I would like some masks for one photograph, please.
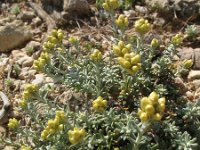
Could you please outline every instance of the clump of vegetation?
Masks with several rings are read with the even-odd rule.
[[[190,25],[186,27],[185,32],[188,37],[193,39],[193,38],[197,37],[197,36],[199,32],[196,26],[194,25]]]
[[[70,37],[68,39],[71,44],[69,48],[64,47],[62,40],[66,37],[62,30],[53,30],[47,41],[43,44],[43,51],[38,59],[34,61],[33,67],[39,72],[43,72],[48,76],[53,78],[55,86],[60,85],[65,86],[74,91],[82,94],[82,101],[69,102],[64,105],[59,101],[59,97],[51,98],[56,89],[50,86],[43,85],[27,84],[24,89],[19,105],[19,110],[23,112],[24,117],[20,120],[14,118],[9,120],[8,126],[10,133],[8,139],[1,139],[3,143],[13,145],[23,150],[40,149],[56,150],[65,149],[75,150],[96,149],[113,150],[166,149],[199,149],[200,134],[200,107],[198,103],[190,102],[183,98],[174,82],[175,77],[180,75],[181,68],[174,67],[174,61],[173,57],[177,52],[176,48],[180,45],[184,37],[180,34],[175,35],[166,46],[164,51],[160,51],[159,46],[159,41],[155,38],[149,43],[145,43],[145,37],[147,33],[151,31],[151,23],[147,20],[142,18],[134,22],[135,36],[137,40],[127,40],[132,38],[125,34],[129,23],[127,18],[121,14],[117,19],[114,15],[115,10],[119,8],[121,4],[119,0],[106,0],[102,5],[111,18],[115,38],[113,44],[112,49],[108,50],[109,54],[105,55],[101,49],[94,49],[88,54],[82,53],[81,44],[78,38]],[[192,65],[191,60],[185,60],[181,66],[184,69],[189,69]],[[29,124],[25,121],[25,117],[31,118]],[[157,57],[157,52],[161,53],[161,56]]]
[[[11,7],[10,12],[11,13],[15,15],[18,15],[20,12],[21,11],[18,5]]]

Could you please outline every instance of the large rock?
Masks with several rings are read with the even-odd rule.
[[[194,69],[200,69],[200,48],[196,48],[195,50],[194,48],[194,61],[193,59],[194,63],[194,67],[193,65]]]
[[[193,16],[195,19],[199,14],[200,1],[198,0],[145,0],[145,2],[151,9],[155,9],[165,14],[164,17],[170,19],[172,17],[174,17],[174,10],[178,16],[179,17],[187,18]]]
[[[49,12],[50,13],[56,12],[53,10],[59,11],[57,12],[62,12],[62,16],[66,17],[67,18],[71,17],[72,16],[82,16],[88,14],[90,10],[90,8],[89,4],[87,0],[41,0],[43,6],[45,10]]]
[[[188,79],[189,80],[191,81],[192,80],[200,79],[200,70],[192,70],[189,72]]]
[[[30,21],[35,17],[35,13],[32,11],[25,11],[21,13],[18,15],[18,18],[24,21]]]
[[[181,48],[183,49],[178,49],[179,53],[178,51],[178,54],[181,60],[187,59],[191,59],[193,62],[193,69],[200,69],[200,48],[194,48],[196,49],[185,47]]]
[[[32,36],[31,32],[27,29],[23,27],[17,27],[13,25],[8,24],[10,25],[1,26],[0,29],[0,52],[7,52],[17,47],[20,47],[23,43],[24,45],[24,42],[31,39],[32,37]]]
[[[67,12],[71,14],[72,15],[83,15],[88,14],[90,8],[88,3],[87,0],[64,0],[63,8],[65,12]]]

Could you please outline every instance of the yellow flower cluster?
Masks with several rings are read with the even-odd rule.
[[[107,100],[104,100],[100,95],[98,98],[97,96],[97,100],[96,98],[92,103],[92,107],[95,111],[100,112],[104,111],[107,106]]]
[[[15,118],[11,118],[13,119],[9,119],[8,128],[11,129],[15,129],[19,127],[19,121]]]
[[[181,34],[177,34],[173,37],[172,38],[172,44],[177,45],[181,44],[183,40],[183,36]]]
[[[191,59],[187,60],[187,59],[183,61],[183,67],[187,69],[190,69],[192,67],[193,63],[193,61]]]
[[[112,11],[120,7],[120,3],[119,0],[105,0],[105,1],[102,5],[105,10],[108,11]]]
[[[22,94],[22,99],[19,103],[19,105],[21,108],[25,108],[27,105],[27,101],[28,99],[33,97],[33,95],[37,92],[39,88],[38,85],[34,84],[27,84],[24,89],[23,93]]]
[[[121,15],[118,17],[119,18],[115,20],[115,23],[119,29],[123,30],[127,27],[129,22],[127,17],[123,16],[125,15]]]
[[[135,54],[134,52],[130,52],[131,48],[131,45],[129,44],[125,45],[123,41],[119,41],[118,44],[119,45],[113,45],[113,50],[116,56],[117,54],[118,58],[118,61],[119,63],[128,73],[133,74],[137,72],[141,67],[141,58],[140,54]]]
[[[57,111],[56,114],[55,118],[53,119],[48,120],[48,123],[45,129],[43,130],[41,134],[41,138],[44,140],[46,140],[48,136],[49,136],[56,133],[58,131],[60,131],[64,129],[64,123],[66,123],[67,119],[66,115],[65,115],[64,111]]]
[[[26,86],[25,84],[24,90],[22,94],[22,99],[26,99],[26,100],[32,97],[34,93],[36,93],[38,90],[38,85],[34,84],[27,84]]]
[[[81,129],[76,127],[72,130],[69,130],[68,133],[70,143],[74,145],[75,144],[80,143],[86,135],[86,131],[83,129]]]
[[[73,43],[77,43],[78,39],[76,37],[72,36],[70,37],[68,38],[70,39],[68,39],[70,43],[75,44]]]
[[[46,42],[45,41],[43,45],[43,49],[46,53],[47,52],[51,50],[57,46],[61,44],[64,37],[64,33],[63,32],[61,29],[57,30],[54,29],[51,34],[52,35],[48,36],[48,40]]]
[[[27,105],[27,100],[25,99],[23,99],[19,101],[19,105],[21,108],[25,108]]]
[[[135,26],[135,31],[141,34],[145,34],[146,33],[151,29],[151,25],[150,24],[147,19],[146,21],[145,19],[142,18],[138,20],[135,22],[134,28]]]
[[[46,52],[42,52],[39,58],[37,59],[39,60],[34,60],[33,67],[38,71],[44,70],[43,69],[48,62],[50,61],[50,57],[48,53]]]
[[[123,57],[125,54],[130,53],[131,49],[131,44],[124,45],[126,44],[122,41],[119,41],[117,45],[113,45],[113,51],[115,55],[119,57]]]
[[[32,148],[24,145],[22,145],[20,149],[21,150],[32,150]]]
[[[97,49],[93,50],[95,51],[90,55],[91,60],[96,61],[94,62],[101,60],[102,58],[102,53]]]
[[[138,112],[139,118],[140,118],[142,122],[146,122],[150,120],[160,121],[162,117],[162,113],[164,112],[165,108],[166,99],[164,97],[160,98],[159,97],[157,93],[156,92],[152,92],[149,96],[150,97],[143,97],[140,102],[140,109],[139,107]]]
[[[154,38],[151,42],[151,47],[153,48],[157,48],[159,44],[159,41],[158,40]]]

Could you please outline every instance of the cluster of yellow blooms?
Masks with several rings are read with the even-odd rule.
[[[191,59],[187,60],[187,59],[183,61],[183,67],[187,69],[190,69],[192,67],[193,63],[193,61]]]
[[[33,66],[35,69],[35,70],[39,71],[43,70],[43,69],[48,62],[50,61],[50,57],[48,53],[46,52],[42,52],[39,58],[37,59],[39,60],[34,60]]]
[[[33,67],[38,71],[44,70],[43,69],[48,62],[50,61],[50,57],[48,53],[46,52],[42,52],[39,58],[37,59],[39,60],[34,60]]]
[[[109,12],[110,10],[110,12],[120,7],[120,3],[119,0],[105,0],[105,1],[102,5],[105,10]]]
[[[33,96],[38,90],[38,86],[35,84],[27,84],[24,89],[23,93],[22,94],[22,99],[19,103],[20,107],[25,108],[27,105],[27,101],[28,99],[33,97]]]
[[[139,118],[140,118],[142,122],[146,122],[150,120],[160,121],[162,117],[162,113],[164,112],[165,108],[166,99],[164,97],[160,98],[159,97],[157,93],[156,92],[152,92],[149,96],[150,97],[143,97],[140,102],[140,109],[139,107],[138,112]]]
[[[43,130],[41,134],[41,138],[44,140],[46,140],[48,136],[49,136],[56,133],[58,131],[60,131],[64,129],[64,123],[66,123],[67,119],[66,115],[65,115],[64,111],[56,111],[56,115],[54,119],[52,119],[48,120],[48,123],[45,129]]]
[[[119,41],[118,44],[119,45],[113,45],[113,50],[116,56],[117,54],[118,58],[118,61],[121,66],[129,73],[132,74],[136,73],[141,67],[141,62],[140,64],[141,58],[140,54],[135,54],[134,52],[130,52],[131,48],[131,45],[129,44],[125,45],[123,41]]]
[[[85,130],[80,128],[75,127],[73,130],[69,130],[68,133],[70,143],[74,145],[75,144],[80,143],[86,135],[87,134]]]
[[[143,35],[144,34],[148,32],[151,28],[151,26],[149,22],[147,21],[149,20],[146,20],[142,18],[138,20],[135,22],[134,28],[135,26],[135,31]]]
[[[183,40],[183,36],[181,34],[177,34],[173,37],[172,38],[172,44],[177,45],[181,44]]]
[[[23,99],[27,99],[32,97],[34,93],[38,91],[38,85],[34,84],[27,84],[24,88],[24,90],[22,96]]]
[[[45,43],[44,41],[43,48],[43,52],[41,53],[39,58],[37,58],[39,59],[34,61],[33,66],[37,71],[41,71],[50,60],[50,57],[48,52],[55,48],[56,48],[55,50],[59,51],[63,51],[63,48],[60,47],[62,43],[62,41],[64,37],[63,31],[59,29],[60,30],[56,30],[54,29],[51,34],[49,37],[48,35],[48,39]]]
[[[22,145],[20,149],[21,150],[32,150],[32,148],[27,146]]]
[[[100,112],[104,111],[107,106],[107,100],[104,100],[100,95],[98,98],[97,96],[97,100],[96,98],[92,103],[92,107],[95,111]]]
[[[19,121],[15,118],[11,118],[13,119],[9,119],[8,128],[11,129],[16,129],[19,125]]]
[[[119,29],[123,30],[127,27],[129,22],[127,17],[123,16],[125,15],[121,15],[118,17],[119,18],[115,20],[115,23]]]
[[[153,48],[157,48],[159,44],[159,41],[158,40],[154,38],[151,42],[151,47]]]
[[[72,36],[70,37],[68,38],[70,39],[68,39],[70,43],[74,44],[77,43],[78,39],[76,37]]]
[[[97,49],[93,50],[95,51],[90,55],[91,60],[96,61],[94,62],[101,60],[102,58],[102,53]]]
[[[64,37],[64,34],[62,30],[61,29],[57,30],[53,29],[55,30],[52,30],[52,32],[50,36],[48,36],[48,40],[46,42],[45,41],[43,45],[43,49],[46,53],[47,52],[51,50],[57,46],[59,46],[61,44]]]

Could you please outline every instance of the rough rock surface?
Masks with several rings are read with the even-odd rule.
[[[65,12],[66,11],[71,14],[79,15],[83,15],[88,13],[89,11],[89,5],[87,1],[88,0],[64,0],[63,8]]]
[[[174,16],[174,9],[176,13],[178,13],[179,17],[182,17],[187,18],[192,16],[196,16],[198,13],[200,5],[200,1],[198,0],[145,0],[145,2],[150,8],[155,9],[166,14],[166,15],[163,16],[166,17],[170,18],[170,17]]]
[[[25,41],[29,40],[33,37],[32,36],[31,32],[27,29],[23,27],[16,27],[12,25],[4,25],[6,26],[1,26],[0,29],[0,52],[8,52],[10,50],[22,45]]]
[[[200,79],[200,70],[192,70],[189,72],[188,79],[189,80],[191,80]]]
[[[18,18],[24,21],[30,21],[35,17],[35,13],[32,11],[25,11],[21,13],[18,15]]]
[[[192,48],[184,47],[178,50],[179,52],[178,54],[181,60],[188,59],[194,60],[193,61],[193,69],[200,69],[200,48],[196,48],[194,49]]]
[[[62,12],[62,15],[63,13],[66,17],[73,16],[82,16],[88,14],[90,10],[90,8],[89,4],[87,0],[44,0],[40,1],[42,2],[44,8],[49,12],[53,12],[53,10],[55,10],[59,12],[63,11]]]

